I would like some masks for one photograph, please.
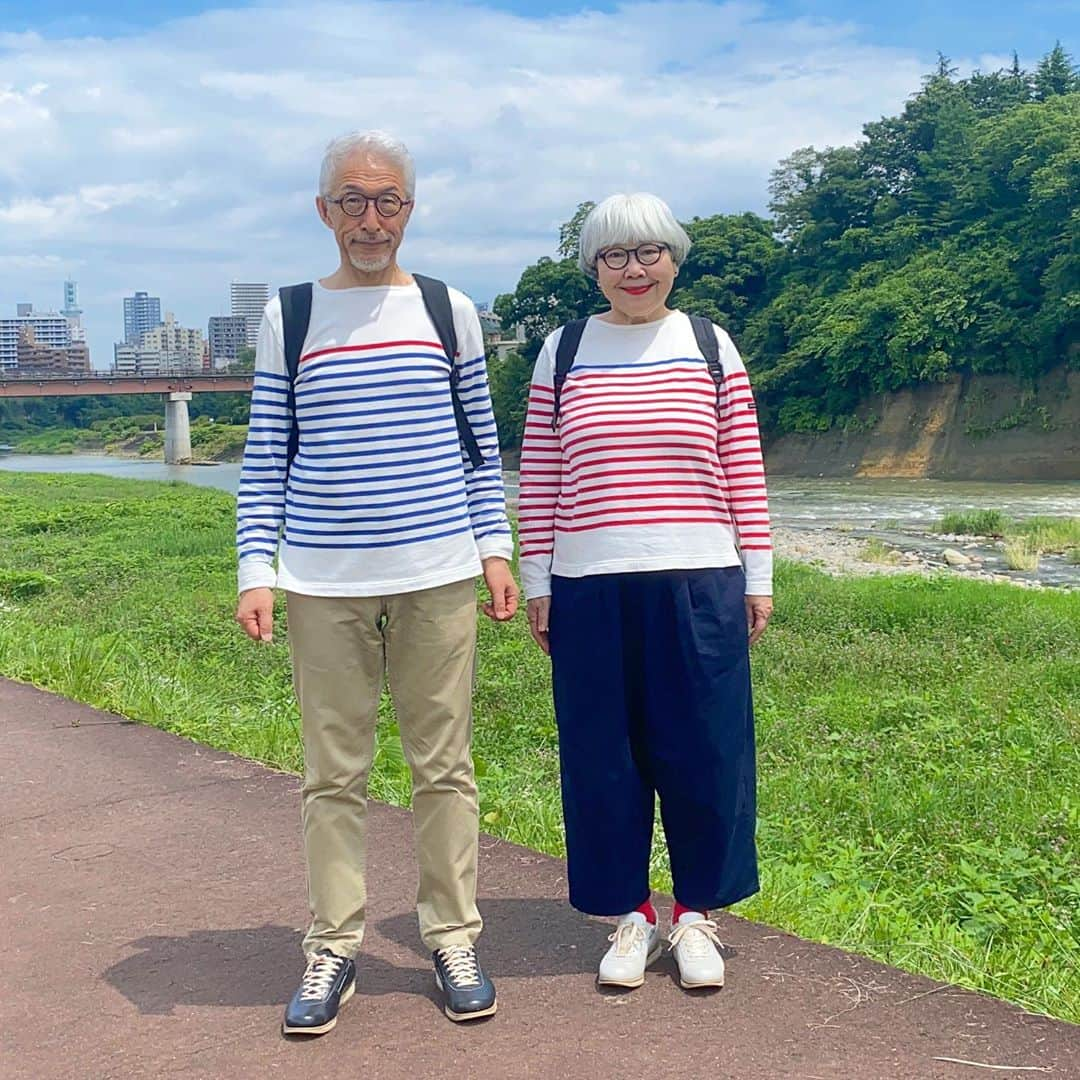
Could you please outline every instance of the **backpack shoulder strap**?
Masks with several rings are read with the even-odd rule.
[[[291,465],[298,449],[299,435],[295,412],[295,400],[294,391],[300,358],[310,321],[313,288],[311,281],[296,285],[282,287],[279,291],[282,316],[283,338],[288,386],[288,403],[292,419],[287,454],[287,467]]]
[[[423,275],[414,273],[413,277],[420,290],[425,307],[433,323],[442,346],[453,369],[458,346],[451,303],[447,286],[440,280]]]
[[[413,277],[420,290],[422,299],[450,365],[450,389],[456,424],[460,439],[474,469],[483,464],[484,459],[460,398],[458,388],[460,373],[456,360],[458,352],[458,344],[448,287],[440,280],[413,272]]]
[[[719,396],[723,386],[724,374],[719,355],[719,345],[714,327],[710,320],[698,315],[689,315],[697,344],[707,364],[709,372],[717,388],[717,403],[719,408]]]
[[[561,393],[566,377],[574,362],[588,318],[571,321],[564,326],[557,346],[553,379],[553,394],[554,398],[552,422],[552,430],[556,430],[559,420]]]

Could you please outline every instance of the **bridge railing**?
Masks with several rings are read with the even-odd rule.
[[[39,373],[17,372],[0,368],[0,382],[34,382],[111,381],[137,379],[147,380],[162,379],[221,379],[252,378],[254,373],[250,371],[234,372],[204,372],[187,369],[168,369],[153,373],[143,372],[127,373],[123,372],[103,371],[71,373]]]

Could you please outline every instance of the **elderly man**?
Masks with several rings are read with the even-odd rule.
[[[413,782],[413,808],[420,875],[417,905],[422,941],[433,953],[436,980],[451,1020],[469,1020],[496,1012],[495,990],[477,961],[474,945],[483,925],[475,905],[479,809],[469,745],[476,628],[475,576],[482,571],[490,596],[484,612],[499,622],[513,617],[519,596],[508,566],[512,551],[478,315],[465,295],[400,268],[396,255],[414,205],[414,165],[404,145],[382,132],[335,138],[324,155],[315,207],[336,240],[341,265],[327,278],[283,291],[267,307],[260,330],[249,430],[238,497],[239,623],[254,640],[271,641],[274,585],[286,592],[294,684],[301,710],[305,761],[302,812],[312,922],[303,943],[308,966],[282,1022],[285,1034],[320,1035],[335,1026],[339,1006],[355,991],[355,958],[364,933],[366,792],[384,673],[388,681]]]

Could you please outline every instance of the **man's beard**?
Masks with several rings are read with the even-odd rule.
[[[388,268],[392,262],[393,254],[392,250],[387,249],[377,256],[365,256],[350,246],[349,253],[349,259],[352,266],[360,272],[369,273],[379,272]]]

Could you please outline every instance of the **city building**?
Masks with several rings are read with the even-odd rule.
[[[33,325],[28,324],[21,328],[17,349],[17,359],[16,370],[19,376],[70,376],[90,374],[89,349],[85,341],[71,342],[65,346],[56,346],[39,342]]]
[[[17,303],[15,318],[0,318],[0,372],[13,370],[18,365],[18,348],[25,329],[32,329],[34,343],[43,347],[65,349],[72,344],[71,328],[67,318],[59,312],[35,312],[31,303]]]
[[[72,342],[85,342],[86,338],[85,330],[82,325],[81,318],[83,313],[78,302],[78,289],[77,282],[69,279],[64,282],[64,306],[61,313],[68,321]]]
[[[512,352],[517,352],[525,341],[524,326],[520,324],[515,327],[512,335],[508,335],[503,331],[501,319],[492,311],[485,306],[479,306],[478,314],[486,350],[494,350],[497,359],[502,362]]]
[[[181,327],[176,321],[173,313],[167,312],[161,324],[143,333],[137,343],[144,351],[159,354],[159,370],[166,372],[182,372],[201,371],[203,366],[204,340],[201,330]]]
[[[244,283],[233,281],[230,286],[230,312],[232,316],[244,317],[246,326],[246,345],[252,348],[256,345],[261,318],[265,307],[269,300],[270,289],[268,283]]]
[[[124,343],[129,344],[137,344],[143,334],[162,324],[160,297],[149,296],[146,292],[136,292],[134,295],[123,299],[124,319]]]
[[[133,376],[137,375],[155,376],[163,373],[161,353],[157,350],[147,349],[138,344],[116,343],[114,347],[113,371],[119,375]]]
[[[225,316],[210,316],[208,324],[208,334],[210,366],[213,370],[219,370],[238,360],[239,349],[247,346],[247,318],[242,315],[229,315]]]
[[[478,306],[478,314],[483,336],[485,343],[491,340],[501,337],[502,332],[501,319],[492,310]]]

